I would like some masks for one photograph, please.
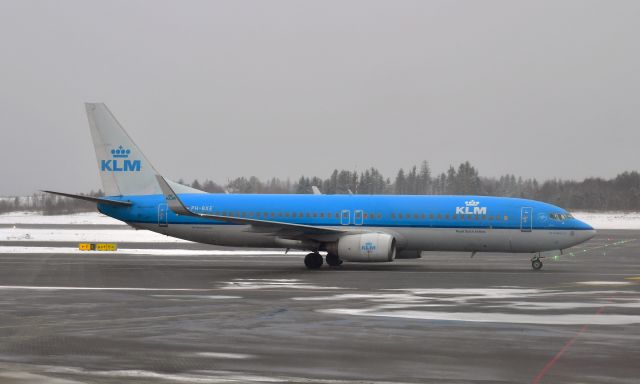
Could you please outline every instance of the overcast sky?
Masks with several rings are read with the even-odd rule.
[[[0,1],[0,195],[27,194],[44,188],[78,193],[101,187],[83,103],[87,101],[104,101],[159,171],[172,179],[210,178],[222,184],[234,176],[298,178],[301,174],[327,176],[335,167],[360,170],[373,165],[390,177],[400,168],[428,160],[436,173],[469,159],[485,176],[509,173],[543,180],[555,177],[579,179],[589,176],[611,177],[622,171],[640,169],[640,1],[298,1]]]

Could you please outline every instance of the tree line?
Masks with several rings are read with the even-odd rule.
[[[418,166],[399,170],[393,178],[387,177],[374,167],[362,171],[334,170],[327,178],[302,176],[295,181],[274,178],[263,180],[256,177],[238,177],[223,185],[218,184],[210,180],[201,181],[196,179],[191,184],[179,179],[179,183],[211,193],[313,194],[312,186],[316,186],[325,194],[398,194],[421,195],[485,195],[522,198],[538,200],[575,210],[603,210],[640,211],[640,174],[636,171],[624,172],[611,179],[589,178],[579,181],[552,179],[541,183],[534,179],[524,179],[511,174],[504,175],[498,178],[481,176],[476,168],[468,162],[461,163],[457,168],[452,166],[445,172],[433,175],[428,162],[424,161]],[[94,204],[50,195],[36,194],[27,199],[0,199],[0,213],[20,210],[41,211],[47,214],[69,213],[94,210]],[[100,196],[102,191],[93,192],[89,195]]]

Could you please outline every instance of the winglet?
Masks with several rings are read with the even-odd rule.
[[[311,187],[314,195],[322,195],[322,193],[318,187],[314,185],[312,186]]]
[[[189,210],[180,199],[167,182],[160,174],[156,174],[156,178],[158,182],[169,207],[173,212],[180,215],[185,215],[192,216],[195,214]]]

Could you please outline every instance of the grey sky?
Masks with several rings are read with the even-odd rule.
[[[105,101],[157,169],[169,178],[210,178],[221,183],[234,176],[272,176],[298,178],[302,173],[326,176],[336,167],[361,170],[372,165],[391,176],[400,168],[428,160],[436,172],[468,159],[489,177],[509,173],[542,179],[556,177],[580,179],[587,176],[610,177],[621,171],[640,168],[637,146],[640,140],[640,1],[209,1],[4,1],[0,2],[0,124],[2,148],[0,152],[0,194],[25,194],[43,188],[74,192],[100,188],[96,164],[84,110],[83,101]]]

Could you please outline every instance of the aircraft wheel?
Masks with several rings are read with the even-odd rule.
[[[342,265],[343,261],[336,255],[334,254],[328,253],[325,258],[327,264],[332,267],[336,267]]]
[[[306,267],[309,269],[320,269],[323,263],[323,259],[322,256],[318,253],[309,253],[309,254],[305,256],[304,262]]]
[[[532,268],[535,270],[539,270],[542,268],[543,264],[541,260],[539,259],[533,259],[532,262]]]

